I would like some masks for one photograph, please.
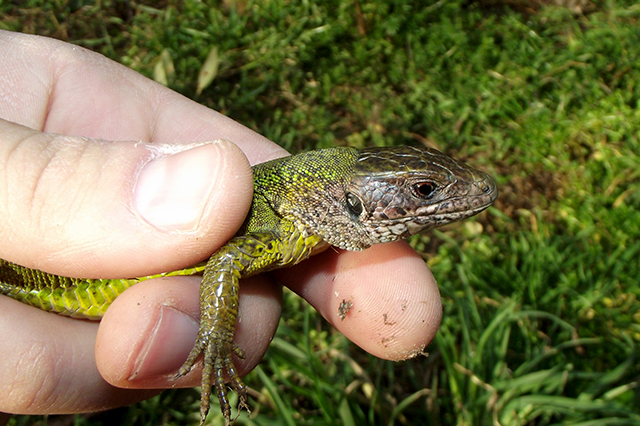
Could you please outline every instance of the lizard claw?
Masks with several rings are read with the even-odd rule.
[[[201,388],[201,402],[200,409],[201,421],[199,425],[203,425],[210,408],[210,398],[213,387],[218,398],[223,416],[227,425],[231,424],[231,409],[228,398],[228,391],[226,385],[227,379],[232,389],[239,395],[238,409],[245,409],[250,412],[247,401],[247,391],[246,387],[238,375],[232,357],[232,353],[244,360],[245,355],[243,350],[232,341],[230,342],[220,336],[212,336],[201,331],[197,340],[186,361],[180,368],[175,378],[182,377],[192,370],[200,354],[203,353],[203,366]]]

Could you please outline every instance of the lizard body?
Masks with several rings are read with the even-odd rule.
[[[220,401],[222,412],[228,424],[231,417],[225,382],[226,377],[239,396],[240,406],[246,408],[247,392],[234,367],[232,354],[243,357],[244,353],[233,341],[238,311],[239,280],[244,277],[295,264],[332,245],[343,249],[362,250],[374,244],[396,241],[426,230],[475,215],[489,206],[497,196],[497,187],[490,177],[433,149],[405,147],[355,149],[347,147],[322,149],[274,160],[253,166],[254,192],[252,207],[240,230],[206,262],[187,269],[132,279],[105,280],[66,278],[27,268],[0,259],[0,293],[40,308],[69,316],[96,319],[101,318],[111,302],[127,288],[143,280],[161,276],[203,274],[200,292],[201,325],[195,344],[177,377],[188,374],[202,353],[203,365],[201,407],[201,425],[208,412],[212,385]]]

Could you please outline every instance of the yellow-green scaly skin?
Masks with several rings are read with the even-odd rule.
[[[45,310],[69,316],[96,319],[101,318],[111,302],[126,289],[140,281],[161,276],[203,274],[200,290],[201,321],[199,334],[192,350],[176,377],[186,375],[203,353],[201,417],[203,423],[208,411],[212,384],[219,399],[222,412],[228,424],[231,417],[225,382],[227,376],[234,390],[239,394],[241,407],[247,408],[247,391],[235,370],[232,354],[243,357],[244,353],[233,341],[238,311],[239,280],[244,277],[295,264],[332,245],[349,250],[362,250],[374,244],[394,241],[454,221],[474,215],[488,207],[497,198],[497,188],[490,177],[429,148],[402,147],[357,149],[342,147],[307,152],[254,166],[254,193],[252,207],[242,227],[230,241],[213,254],[207,262],[187,269],[139,278],[111,280],[80,279],[61,277],[30,269],[0,259],[0,293]]]

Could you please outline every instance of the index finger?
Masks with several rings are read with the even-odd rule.
[[[42,131],[109,140],[136,140],[164,143],[181,143],[228,139],[239,146],[252,164],[285,155],[286,151],[264,137],[233,120],[211,109],[201,105],[95,52],[53,39],[0,30],[0,76],[0,101],[0,118]]]

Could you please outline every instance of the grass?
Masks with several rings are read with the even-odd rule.
[[[414,425],[640,425],[640,349],[640,9],[633,1],[584,1],[581,12],[549,3],[442,0],[426,4],[397,0],[294,2],[278,1],[168,1],[160,2],[30,0],[21,6],[0,1],[0,28],[53,36],[96,50],[255,129],[291,151],[344,144],[356,146],[427,144],[462,158],[496,176],[502,193],[496,205],[478,218],[412,240],[436,275],[443,295],[444,321],[428,357],[395,364],[368,356],[339,335],[297,297],[287,293],[284,318],[264,362],[246,380],[253,390],[254,417],[239,416],[237,425]],[[96,416],[76,416],[76,424],[197,425],[198,392],[172,390],[142,404]],[[53,423],[59,419],[15,416],[9,424]],[[209,85],[197,83],[202,68],[216,75]],[[224,424],[221,418],[210,416],[210,425]]]

